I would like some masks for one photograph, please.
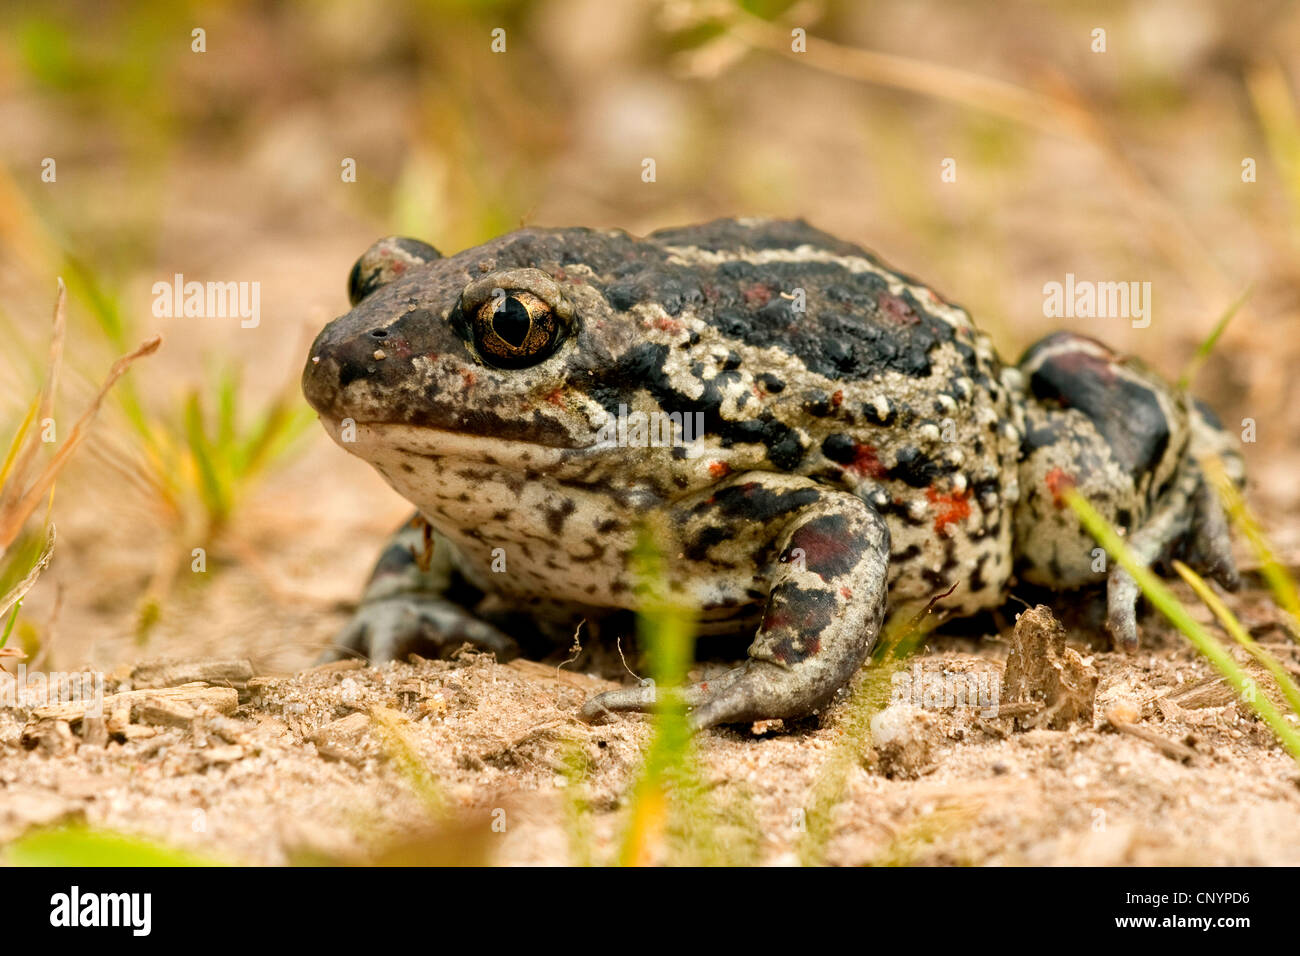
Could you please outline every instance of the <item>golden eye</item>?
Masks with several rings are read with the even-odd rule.
[[[503,290],[497,289],[478,309],[474,316],[473,329],[475,346],[484,361],[501,368],[521,368],[538,363],[552,353],[560,338],[562,327],[550,306],[535,294],[524,290]]]

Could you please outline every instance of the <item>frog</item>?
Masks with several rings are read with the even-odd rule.
[[[634,683],[590,697],[577,715],[591,722],[652,709],[673,692],[695,728],[815,717],[825,713],[869,659],[888,613],[932,605],[953,617],[998,608],[1021,581],[1064,594],[1104,587],[1107,630],[1118,649],[1137,650],[1139,589],[1128,570],[1105,561],[1067,500],[1075,489],[1120,533],[1139,562],[1162,571],[1177,557],[1229,589],[1239,586],[1226,516],[1201,461],[1215,455],[1233,481],[1243,481],[1242,457],[1211,409],[1145,365],[1080,332],[1058,331],[1032,344],[1016,363],[1004,362],[965,309],[861,247],[798,220],[732,218],[634,236],[618,229],[524,227],[450,256],[412,237],[384,237],[359,256],[348,277],[350,311],[328,323],[312,344],[302,378],[303,393],[336,443],[372,466],[417,511],[384,550],[355,614],[326,654],[384,662],[414,653],[444,657],[467,644],[502,658],[568,644],[581,627],[603,641],[606,622],[637,612],[653,592],[692,610],[698,636],[727,635],[750,641],[744,660],[720,674],[667,691]],[[647,534],[662,558],[656,581],[644,575]]]

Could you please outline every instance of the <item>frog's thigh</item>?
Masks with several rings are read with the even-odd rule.
[[[847,493],[827,491],[809,483],[802,505],[776,526],[776,557],[766,576],[771,586],[762,621],[745,664],[713,680],[688,687],[685,696],[695,727],[752,720],[804,716],[827,704],[865,659],[878,635],[886,606],[890,539],[887,524],[861,499]],[[610,711],[647,709],[655,700],[641,687],[600,694],[583,706],[583,717],[590,720]],[[789,493],[789,479],[774,479],[773,494]],[[754,495],[762,479],[745,484],[746,494]]]
[[[861,665],[876,640],[886,609],[890,534],[885,522],[866,502],[850,494],[830,492],[794,515],[783,531],[776,568],[770,573],[773,584],[761,624],[749,651],[749,661],[721,687],[700,686],[691,692],[692,722],[700,727],[735,721],[807,715],[826,705]]]

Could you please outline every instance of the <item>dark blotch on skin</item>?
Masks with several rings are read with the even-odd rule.
[[[722,415],[723,395],[718,382],[731,382],[740,378],[737,372],[721,372],[712,380],[703,378],[704,367],[698,363],[692,367],[693,374],[699,376],[704,391],[695,398],[676,390],[664,370],[668,346],[658,343],[642,343],[631,348],[616,362],[597,370],[588,394],[615,416],[620,403],[628,403],[637,390],[644,387],[661,407],[704,416],[704,432],[718,435],[725,447],[740,441],[764,445],[773,464],[780,470],[794,470],[802,460],[805,450],[794,431],[765,410],[752,418],[731,419]]]
[[[929,456],[912,446],[904,446],[897,454],[897,465],[889,471],[890,477],[902,481],[914,488],[925,488],[931,485],[940,473],[940,468]]]
[[[562,533],[566,520],[576,509],[576,503],[571,499],[565,498],[556,507],[546,507],[545,512],[545,518],[548,530],[557,537]]]
[[[389,574],[400,573],[414,564],[417,560],[410,547],[402,544],[393,543],[389,545],[383,552],[372,573],[374,579]]]
[[[779,661],[790,664],[798,663],[816,654],[820,649],[819,635],[829,628],[838,609],[835,599],[826,591],[805,589],[791,584],[784,584],[774,591],[763,618],[762,628],[768,632],[772,654]]]
[[[743,518],[748,521],[768,522],[807,506],[821,497],[819,490],[809,488],[775,492],[757,482],[747,482],[720,489],[705,502],[696,505],[693,511],[699,515],[713,508],[728,518]]]
[[[823,442],[821,448],[823,454],[832,461],[847,465],[852,463],[856,460],[858,449],[858,444],[851,436],[839,433],[828,435]]]
[[[695,305],[703,300],[698,273],[686,266],[661,265],[652,267],[633,275],[618,279],[605,288],[605,296],[611,306],[621,311],[627,311],[637,304],[652,302],[660,304],[669,315],[678,315],[687,304]]]
[[[711,526],[703,529],[696,538],[685,548],[685,556],[692,561],[704,561],[708,556],[708,551],[714,546],[729,539],[731,535],[725,528],[717,526]]]
[[[830,414],[832,410],[832,405],[830,397],[826,392],[819,390],[812,390],[805,395],[803,407],[808,414],[818,417],[824,417]]]
[[[1058,346],[1063,341],[1080,341],[1079,350],[1061,352],[1046,359],[1032,373],[1029,384],[1033,395],[1041,400],[1080,410],[1090,419],[1112,450],[1117,462],[1138,482],[1143,475],[1154,471],[1165,455],[1171,438],[1171,428],[1152,389],[1138,382],[1116,374],[1118,358],[1109,360],[1084,349],[1082,345],[1093,341],[1071,333],[1057,333],[1041,341],[1021,361],[1031,361],[1040,350]]]
[[[804,551],[806,569],[821,575],[825,579],[834,578],[848,572],[856,565],[859,555],[854,546],[857,542],[844,516],[836,514],[829,514],[814,519],[798,528],[791,537],[788,549],[782,556],[783,561],[791,560],[790,555],[794,548]]]

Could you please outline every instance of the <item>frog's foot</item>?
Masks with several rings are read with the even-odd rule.
[[[681,691],[695,729],[727,723],[806,716],[827,705],[862,663],[877,638],[886,607],[886,586],[890,541],[887,525],[864,501],[846,493],[824,494],[800,512],[785,532],[762,623],[748,652],[749,660],[717,679],[695,684]],[[655,687],[648,685],[609,692],[590,699],[580,711],[588,722],[613,711],[648,711],[656,702]]]
[[[1215,580],[1228,590],[1238,589],[1240,581],[1231,552],[1228,522],[1216,494],[1194,466],[1186,466],[1152,516],[1127,540],[1128,547],[1144,567],[1162,558],[1183,552],[1183,557],[1193,569]],[[1108,614],[1107,626],[1116,645],[1128,653],[1136,652],[1138,645],[1136,605],[1141,592],[1135,580],[1122,566],[1117,565],[1110,571],[1107,588]]]
[[[496,654],[499,659],[508,660],[518,655],[518,646],[514,640],[491,625],[470,615],[462,607],[444,599],[418,594],[398,594],[366,601],[321,658],[321,662],[357,657],[376,663],[403,658],[412,653],[433,658],[447,655],[467,643]]]

